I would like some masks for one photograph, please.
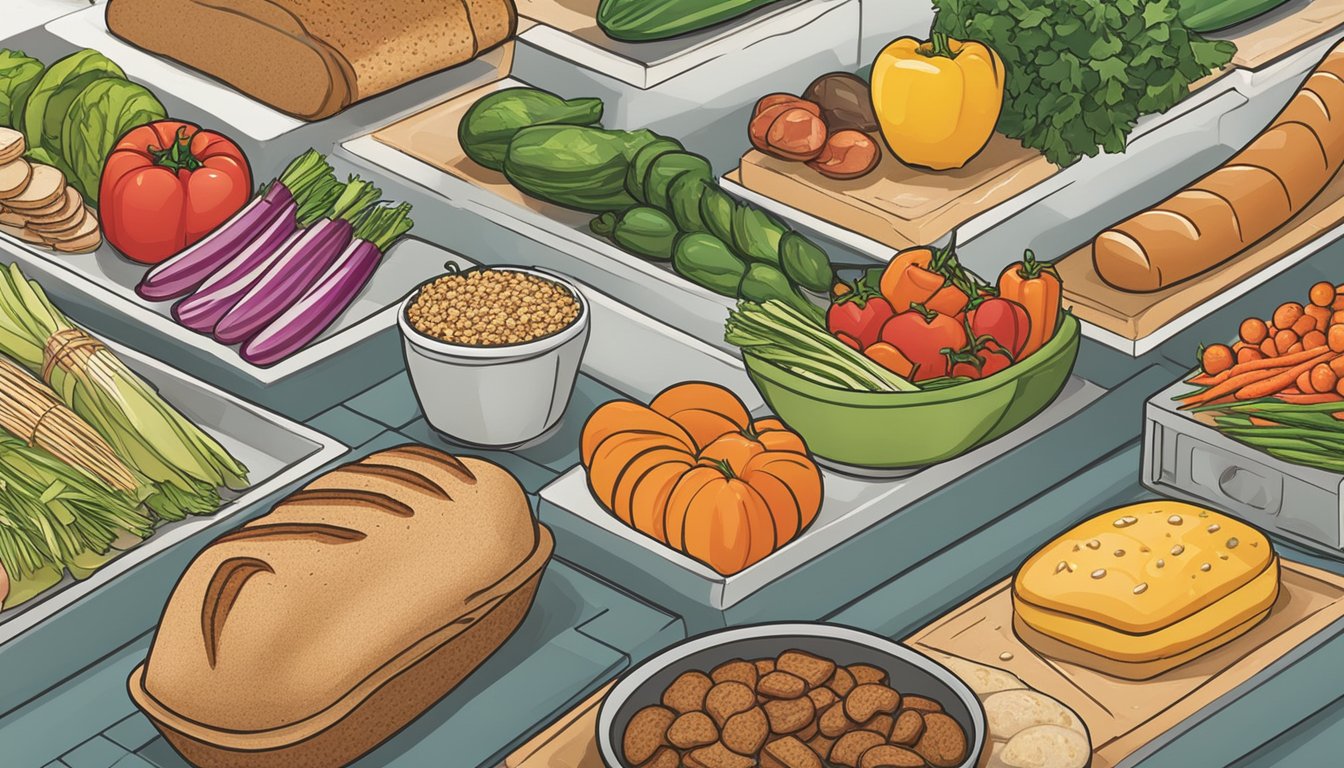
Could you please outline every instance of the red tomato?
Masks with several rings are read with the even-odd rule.
[[[968,339],[964,326],[952,317],[928,310],[920,305],[913,305],[910,311],[899,313],[893,317],[882,327],[881,340],[894,346],[909,360],[917,366],[912,379],[917,382],[947,376],[949,363],[945,350],[953,352],[967,347]]]
[[[225,222],[246,204],[253,194],[250,168],[242,151],[231,139],[186,122],[163,120],[133,129],[120,139],[109,156],[100,181],[100,222],[105,239],[131,260],[145,264],[157,264],[182,251]]]
[[[972,335],[977,338],[988,336],[994,340],[1014,358],[1018,357],[1029,341],[1031,328],[1030,318],[1025,307],[1013,301],[1000,298],[992,298],[984,301],[970,313],[970,325]]]
[[[1013,364],[1013,358],[1004,348],[994,341],[987,341],[977,353],[980,360],[980,378],[986,378],[1006,369]]]
[[[832,334],[839,336],[843,334],[858,343],[858,349],[864,349],[876,342],[884,325],[894,314],[892,307],[885,299],[875,295],[861,295],[861,293],[849,293],[838,298],[827,312],[827,325]]]

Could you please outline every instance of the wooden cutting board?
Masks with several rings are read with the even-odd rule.
[[[1207,38],[1228,40],[1236,44],[1238,49],[1231,65],[1242,69],[1257,70],[1296,50],[1319,40],[1344,25],[1344,0],[1292,0],[1264,16],[1233,28],[1229,33],[1211,32]]]
[[[1054,263],[1064,284],[1064,303],[1079,319],[1131,340],[1146,338],[1168,323],[1300,248],[1344,221],[1344,174],[1339,174],[1311,204],[1287,224],[1238,256],[1218,267],[1179,284],[1151,293],[1135,293],[1119,290],[1105,283],[1094,270],[1090,242]]]
[[[801,163],[781,160],[752,149],[742,158],[739,168],[740,183],[753,191],[896,249],[933,242],[965,221],[1001,203],[1054,175],[1060,169],[1038,152],[1021,146],[1020,142],[995,134],[985,149],[964,168],[940,173],[906,166],[884,149],[879,167],[862,178],[846,181],[830,180]]]
[[[1198,659],[1145,682],[1128,681],[1040,655],[1018,639],[1012,628],[1011,580],[1002,581],[908,638],[905,643],[920,651],[950,654],[1008,670],[1031,686],[1071,707],[1087,723],[1094,745],[1094,768],[1110,768],[1224,696],[1234,692],[1318,633],[1344,619],[1344,578],[1300,563],[1282,560],[1281,595],[1267,619],[1248,633]]]
[[[374,139],[455,177],[507,200],[543,214],[549,218],[576,227],[586,227],[593,216],[537,200],[522,193],[508,181],[502,173],[478,165],[465,154],[458,137],[458,128],[466,112],[481,98],[490,93],[507,88],[525,86],[521,81],[506,78],[465,93],[380,129],[371,134]]]

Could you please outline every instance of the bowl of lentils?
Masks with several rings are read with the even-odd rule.
[[[398,315],[407,366],[415,395],[430,426],[445,437],[463,444],[493,448],[512,447],[527,443],[546,433],[560,421],[569,402],[589,333],[589,307],[581,292],[569,280],[535,269],[515,267],[484,267],[449,273],[423,283],[406,298]]]

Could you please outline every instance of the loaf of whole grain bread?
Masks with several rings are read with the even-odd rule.
[[[509,472],[485,460],[455,457],[421,446],[409,445],[375,454],[320,476],[265,515],[210,544],[187,569],[169,600],[148,657],[129,679],[130,696],[189,763],[206,768],[296,768],[347,765],[409,723],[471,673],[513,633],[529,609],[553,544],[548,530],[534,521],[523,490]]]
[[[199,70],[281,111],[309,121],[328,117],[355,103],[433,73],[466,62],[513,37],[518,17],[512,0],[380,0],[363,2],[332,0],[108,0],[106,15],[108,30],[131,44]]]

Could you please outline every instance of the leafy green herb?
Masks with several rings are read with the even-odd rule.
[[[1231,61],[1236,49],[1232,43],[1208,41],[1186,27],[1178,17],[1178,0],[933,0],[938,13],[934,30],[956,38],[983,41],[1003,58],[1006,70],[1005,99],[997,130],[1043,152],[1049,161],[1066,167],[1084,156],[1123,152],[1139,117],[1168,110],[1187,96],[1191,84]]]

